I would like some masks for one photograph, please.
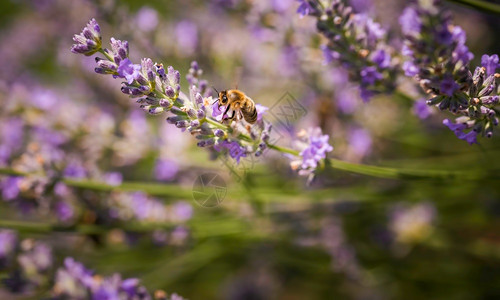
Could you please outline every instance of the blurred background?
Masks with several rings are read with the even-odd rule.
[[[55,294],[53,276],[65,257],[73,257],[104,277],[116,273],[136,278],[151,291],[161,289],[191,299],[494,299],[500,298],[500,190],[496,180],[396,180],[372,178],[334,170],[322,171],[309,186],[290,169],[288,159],[269,150],[259,159],[246,158],[238,165],[230,161],[210,159],[210,153],[197,147],[195,139],[163,121],[165,117],[148,116],[132,100],[120,92],[120,81],[94,73],[94,59],[71,53],[72,37],[93,17],[101,26],[105,46],[111,37],[129,41],[131,60],[137,62],[145,56],[174,67],[182,73],[181,90],[188,92],[185,75],[194,59],[204,71],[202,77],[219,90],[238,87],[259,103],[270,108],[265,118],[274,124],[276,143],[289,147],[298,130],[320,125],[334,147],[331,157],[353,162],[400,168],[463,170],[499,170],[500,138],[482,139],[479,145],[470,145],[456,138],[441,122],[449,115],[422,105],[422,93],[413,81],[402,78],[399,84],[406,95],[379,96],[368,103],[361,102],[357,85],[349,83],[345,70],[324,64],[314,18],[299,18],[296,0],[126,1],[3,0],[0,4],[0,165],[2,169],[0,212],[0,299],[43,299]],[[455,22],[465,29],[476,66],[482,54],[500,53],[499,17],[446,2]],[[354,10],[372,15],[390,31],[395,46],[400,46],[397,18],[409,1],[385,0],[351,0]],[[192,198],[198,176],[208,173],[216,174],[222,181],[222,202],[212,208],[201,205]],[[297,114],[281,115],[285,103],[298,108]],[[9,248],[5,238],[7,233],[16,235],[17,246]],[[92,180],[92,188],[78,187],[78,180]],[[5,170],[37,173],[26,178]],[[121,185],[125,188],[110,190],[98,184]],[[76,181],[70,184],[59,182],[61,176]]]

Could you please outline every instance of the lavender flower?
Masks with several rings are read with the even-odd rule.
[[[327,135],[323,135],[320,128],[314,128],[307,131],[301,131],[298,135],[300,139],[297,143],[297,148],[302,149],[299,153],[301,160],[292,160],[291,165],[292,169],[297,170],[300,176],[311,176],[318,167],[321,161],[326,158],[326,153],[332,151],[333,147],[328,144],[329,136]]]
[[[372,138],[370,134],[367,130],[360,128],[355,128],[351,130],[350,129],[348,138],[350,153],[351,151],[355,154],[360,157],[364,157],[370,153],[372,149]]]
[[[309,15],[311,15],[316,11],[315,6],[316,6],[314,2],[315,1],[303,0],[296,0],[299,2],[299,6],[297,9],[297,13],[302,17]]]
[[[259,156],[268,145],[271,127],[262,117],[267,108],[257,105],[258,115],[257,122],[252,125],[246,124],[244,120],[233,121],[225,119],[222,110],[227,109],[221,105],[212,97],[206,81],[201,79],[202,71],[197,62],[192,62],[186,78],[190,85],[188,94],[181,93],[180,78],[180,73],[172,67],[164,68],[163,64],[153,63],[151,59],[143,59],[140,66],[133,63],[129,58],[128,42],[111,38],[111,50],[105,49],[99,50],[105,58],[95,58],[98,65],[95,71],[98,73],[124,79],[121,90],[132,98],[136,98],[141,108],[150,114],[157,115],[169,112],[166,122],[188,132],[198,140],[197,146],[208,148],[214,153],[214,157],[221,155],[228,155],[239,163],[242,157],[246,157],[250,155]],[[371,62],[374,69],[367,69],[366,78],[371,77],[368,81],[373,83],[382,79],[384,71],[380,69],[388,66],[388,53],[379,46]],[[302,167],[314,170],[318,161],[324,157],[324,153],[328,148],[322,147],[316,137],[312,136],[312,148],[303,153],[305,161]],[[366,41],[371,44],[375,45],[378,38],[386,33],[376,24],[367,20]],[[308,1],[315,13],[319,12],[317,5]],[[365,86],[365,95],[374,93]]]
[[[328,39],[328,44],[321,47],[327,64],[334,61],[349,71],[349,78],[353,81],[360,83],[362,98],[367,101],[376,94],[392,92],[395,88],[395,79],[397,72],[397,65],[396,60],[392,58],[394,51],[388,44],[386,32],[381,26],[366,15],[353,13],[353,9],[345,4],[340,0],[334,0],[328,7],[315,1],[301,1],[298,12],[302,15],[314,15],[317,19],[317,27],[320,33]]]
[[[51,271],[53,262],[52,257],[52,249],[46,244],[42,242],[29,239],[23,240],[17,244],[16,233],[5,230],[0,230],[0,271],[5,265],[9,266],[9,272],[6,277],[2,281],[12,293],[20,293],[31,292],[46,283]]]
[[[47,245],[41,242],[36,242],[32,240],[24,240],[21,244],[22,252],[17,258],[20,265],[24,272],[26,277],[36,277],[35,275],[48,271],[52,266],[52,249]]]
[[[5,201],[9,201],[15,199],[20,193],[20,185],[22,178],[20,177],[11,177],[4,178],[1,183],[2,195],[2,199]]]
[[[400,23],[404,34],[406,38],[403,53],[408,56],[409,60],[404,65],[404,70],[407,75],[411,75],[415,74],[420,82],[422,87],[437,95],[445,95],[447,99],[453,98],[456,91],[460,90],[466,81],[467,71],[467,65],[472,57],[465,44],[465,32],[459,27],[455,27],[450,24],[450,19],[447,15],[442,13],[434,4],[430,5],[421,1],[418,6],[411,6],[405,9],[400,19]],[[442,109],[450,108],[451,102],[446,107],[442,105]],[[462,81],[462,85],[457,84]]]
[[[492,136],[494,127],[498,125],[498,117],[494,107],[498,104],[498,95],[496,70],[499,66],[498,55],[482,55],[482,68],[478,67],[473,74],[469,68],[469,64],[473,56],[465,45],[466,39],[465,32],[459,27],[451,24],[451,16],[439,9],[437,0],[432,2],[421,0],[418,4],[407,7],[399,20],[405,36],[405,42],[402,53],[409,59],[402,65],[406,75],[414,77],[431,99],[427,100],[427,105],[436,105],[442,110],[448,110],[455,114],[459,115],[455,124],[449,120],[442,122],[448,127],[461,139],[471,144],[477,143],[477,136],[482,135],[488,137]],[[471,130],[465,132],[466,128]]]
[[[157,11],[151,7],[143,6],[137,13],[136,17],[135,18],[136,23],[139,29],[146,32],[150,32],[156,28],[159,22],[158,15]]]
[[[7,259],[11,256],[14,251],[16,246],[17,238],[16,234],[12,231],[3,229],[0,229],[0,270],[1,270]]]
[[[132,84],[135,80],[139,78],[139,75],[141,70],[141,66],[136,64],[133,64],[128,58],[124,58],[120,63],[117,70],[118,76],[122,78],[125,78],[128,84]]]
[[[470,129],[473,125],[473,123],[471,122],[467,122],[467,119],[457,119],[457,121],[461,120],[465,122],[461,123],[452,123],[449,119],[445,119],[444,121],[443,119],[443,124],[447,126],[450,130],[452,130],[459,139],[464,140],[471,144],[477,143],[477,136],[478,132],[474,129],[470,130],[467,132],[465,132],[466,129]]]
[[[94,54],[100,50],[101,48],[102,39],[99,26],[95,19],[91,19],[88,23],[86,27],[84,28],[80,34],[74,34],[73,40],[77,43],[72,46],[71,51],[74,53],[80,53],[89,56]]]
[[[154,169],[155,178],[162,181],[170,181],[174,179],[177,174],[179,170],[179,166],[178,165],[174,160],[166,159],[160,159],[156,161],[155,171]]]
[[[231,127],[220,124],[211,118],[218,117],[221,109],[210,96],[206,81],[200,80],[201,70],[196,62],[192,62],[189,72],[186,78],[190,84],[189,97],[180,92],[180,73],[171,67],[165,68],[160,64],[155,64],[149,59],[143,59],[140,66],[132,63],[128,56],[128,42],[111,38],[112,51],[105,49],[101,51],[107,59],[97,58],[98,67],[95,71],[102,74],[111,74],[116,77],[123,78],[127,81],[122,84],[122,92],[134,98],[140,98],[136,101],[141,104],[141,108],[151,114],[157,115],[169,111],[174,115],[167,117],[167,122],[174,125],[182,130],[187,130],[199,140],[198,147],[214,147],[218,152],[225,148],[227,153],[238,162],[243,157],[250,153],[256,153],[260,148],[263,125],[262,117],[253,127],[251,137],[241,138],[248,131],[245,126],[233,123]],[[217,129],[224,129],[226,134],[216,136],[213,132]]]
[[[113,186],[117,186],[121,185],[123,181],[123,177],[122,173],[118,172],[109,172],[105,174],[104,173],[103,179],[106,183]]]
[[[198,30],[197,25],[189,21],[185,20],[178,23],[175,28],[175,31],[177,39],[177,45],[180,49],[183,54],[187,56],[191,55],[195,51],[198,44]]]
[[[57,270],[53,292],[57,299],[93,299],[97,300],[110,299],[123,299],[127,300],[138,299],[153,299],[147,289],[139,284],[139,280],[134,278],[123,279],[119,273],[108,277],[104,277],[93,275],[93,272],[85,268],[81,263],[77,262],[72,258],[65,258],[63,267]],[[167,298],[163,291],[157,291],[154,299],[182,299],[182,297],[178,298],[177,294],[173,294]],[[160,298],[156,295],[165,295],[165,297]]]
[[[425,99],[421,99],[414,102],[413,107],[413,112],[417,117],[421,119],[425,119],[429,117],[432,113],[432,111],[430,107],[427,104]]]
[[[481,64],[485,69],[486,67],[486,76],[489,76],[495,74],[496,69],[500,68],[499,58],[497,54],[489,56],[485,54],[485,55],[482,56],[481,60]]]

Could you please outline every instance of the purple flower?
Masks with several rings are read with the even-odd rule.
[[[179,165],[174,160],[168,159],[158,159],[156,162],[154,173],[157,180],[166,181],[170,181],[174,179],[177,174],[179,170]]]
[[[467,133],[463,132],[459,132],[457,135],[458,138],[465,141],[471,145],[475,143],[477,143],[477,136],[478,132],[474,130],[472,130]]]
[[[110,43],[114,57],[114,61],[117,65],[118,64],[123,60],[128,58],[129,52],[129,46],[128,41],[124,41],[118,40],[112,37],[111,36]]]
[[[349,134],[348,140],[351,150],[359,156],[363,157],[370,153],[372,146],[372,140],[371,136],[367,130],[361,128],[357,128],[350,131]]]
[[[369,66],[371,67],[366,67],[361,70],[360,74],[362,78],[362,82],[365,84],[371,85],[375,84],[375,82],[382,79],[383,78],[382,74],[378,72],[377,68],[373,66]]]
[[[67,165],[63,173],[65,177],[80,178],[85,178],[87,173],[85,169],[81,164],[74,162],[72,162]]]
[[[301,166],[300,166],[302,170],[313,171],[317,168],[318,164],[322,159],[326,158],[326,153],[332,151],[333,147],[328,143],[329,139],[329,135],[323,135],[321,129],[318,127],[310,129],[307,134],[307,143],[306,148],[301,151],[300,155],[302,159]]]
[[[429,117],[430,116],[432,111],[431,111],[430,107],[426,104],[426,100],[425,99],[422,99],[415,101],[413,107],[413,113],[421,119],[425,119]]]
[[[371,60],[375,63],[381,68],[383,69],[389,67],[391,62],[391,57],[389,53],[385,50],[383,49],[379,49],[374,52],[371,57]]]
[[[324,59],[324,64],[326,65],[330,63],[339,59],[340,58],[340,54],[337,52],[332,50],[326,45],[321,45],[320,47],[322,51]]]
[[[123,176],[122,173],[118,172],[109,172],[104,174],[104,183],[105,181],[108,185],[117,186],[121,185],[123,180]]]
[[[443,119],[443,124],[445,125],[451,130],[455,132],[460,132],[467,128],[467,125],[464,123],[452,123],[449,119],[445,119],[444,121]]]
[[[293,2],[290,0],[271,0],[271,3],[273,10],[279,13],[283,13],[291,6]]]
[[[454,36],[453,35],[450,31],[447,25],[448,24],[441,24],[437,29],[434,35],[438,43],[445,46],[450,45],[453,41]]]
[[[88,294],[87,289],[93,285],[93,280],[91,271],[87,270],[83,265],[77,262],[72,258],[66,258],[64,261],[64,267],[58,269],[55,278],[55,284],[54,289],[56,292],[56,294],[65,297],[75,299],[83,299],[88,298]]]
[[[454,95],[455,91],[459,89],[460,87],[451,76],[445,76],[445,77],[441,82],[440,87],[440,91],[441,93],[451,97],[452,96]]]
[[[158,18],[158,14],[156,10],[152,8],[145,6],[143,6],[137,13],[136,17],[135,17],[138,28],[143,31],[148,32],[154,30],[157,26],[159,22]]]
[[[225,107],[226,106],[220,106],[218,102],[219,101],[215,101],[212,105],[212,117],[217,118],[223,114]]]
[[[458,45],[452,55],[454,60],[456,61],[460,61],[464,64],[468,64],[474,57],[474,55],[469,51],[468,47],[462,44],[463,45]]]
[[[365,103],[369,102],[374,95],[375,94],[371,91],[363,87],[361,87],[360,90],[360,96],[364,103],[365,101]]]
[[[141,192],[136,192],[132,193],[123,193],[117,194],[109,201],[112,201],[109,207],[109,215],[113,218],[117,218],[125,221],[136,219],[137,221],[154,223],[167,221],[169,216],[164,204],[156,199],[150,198],[145,194]]]
[[[499,68],[500,67],[499,58],[497,54],[489,56],[485,54],[485,55],[482,56],[481,60],[481,64],[485,69],[486,67],[486,75],[489,76],[495,73],[497,68]]]
[[[64,222],[68,221],[72,219],[74,215],[74,210],[72,206],[66,202],[65,201],[61,201],[56,204],[55,209],[56,215],[59,220]]]
[[[64,262],[64,267],[57,270],[55,285],[53,289],[58,299],[60,297],[64,299],[82,299],[105,300],[134,299],[152,299],[148,292],[143,286],[139,286],[139,280],[134,278],[127,279],[123,279],[119,274],[115,274],[109,277],[96,276],[92,276],[92,272],[88,270],[81,264],[75,261],[71,258],[66,258]]]
[[[23,253],[17,258],[22,268],[27,272],[33,273],[34,271],[40,273],[48,270],[52,265],[53,260],[52,257],[52,249],[47,245],[43,243],[37,242],[33,245],[30,245],[30,249],[23,249]]]
[[[33,130],[33,134],[34,138],[35,139],[41,143],[44,143],[52,146],[57,147],[61,145],[67,141],[67,139],[65,135],[61,132],[44,127],[40,126],[36,126]]]
[[[458,26],[454,26],[452,31],[451,33],[453,41],[454,41],[459,45],[464,45],[466,41],[466,33],[462,28]]]
[[[120,294],[119,287],[121,279],[119,275],[116,274],[108,278],[105,278],[99,282],[96,281],[92,289],[92,300],[120,300]]]
[[[353,89],[343,88],[341,89],[336,91],[336,95],[335,96],[336,100],[336,104],[338,108],[342,113],[346,114],[350,114],[354,113],[359,104],[358,98],[354,93]]]
[[[77,44],[73,44],[71,51],[75,53],[85,54],[83,55],[89,56],[95,53],[101,49],[101,45],[102,39],[99,26],[95,19],[91,19],[83,30],[80,34],[74,34],[73,41]]]
[[[230,142],[226,140],[225,140],[220,143],[215,145],[214,144],[214,149],[219,152],[223,150],[224,148],[228,150],[230,156],[236,160],[239,164],[241,156],[242,157],[246,157],[246,149],[239,144],[238,142],[234,141]]]
[[[404,71],[406,76],[412,77],[418,74],[419,72],[419,68],[413,62],[409,61],[405,61],[402,66],[403,71]]]
[[[120,286],[123,291],[125,291],[128,296],[129,297],[133,297],[135,294],[139,285],[139,279],[135,278],[130,278],[122,281],[121,286]]]
[[[177,45],[179,46],[181,51],[187,55],[191,54],[195,51],[198,44],[198,30],[196,24],[186,20],[178,22],[175,28],[176,40]]]
[[[19,118],[9,118],[2,121],[2,125],[0,129],[0,138],[1,144],[7,147],[12,151],[18,150],[22,145],[24,136],[23,132],[24,126],[24,121]]]
[[[193,209],[191,205],[185,202],[178,202],[174,204],[173,204],[171,208],[175,219],[179,221],[184,222],[190,219],[191,219],[193,213]]]
[[[20,186],[19,186],[22,179],[21,177],[8,177],[3,180],[1,184],[2,192],[2,199],[6,201],[14,200],[19,194],[20,192]]]
[[[442,124],[446,125],[449,129],[453,131],[458,138],[466,141],[470,144],[478,143],[477,142],[477,134],[479,133],[474,130],[472,130],[467,133],[463,132],[469,127],[466,123],[452,123],[449,119],[445,119]]]
[[[377,41],[381,39],[385,36],[386,32],[379,23],[376,22],[372,19],[367,17],[366,15],[361,14],[357,16],[361,17],[359,18],[365,19],[365,24],[367,32],[366,31],[368,41],[370,44],[375,45]]]
[[[255,107],[257,111],[257,121],[261,121],[263,117],[263,116],[267,111],[269,108],[264,106],[260,104],[256,104]]]
[[[299,6],[296,12],[302,17],[308,15],[313,12],[313,8],[307,0],[296,0],[299,2]]]
[[[130,84],[131,84],[140,76],[141,66],[137,64],[133,64],[128,58],[124,58],[120,63],[117,71],[120,78],[125,78],[129,85]]]
[[[373,7],[373,0],[350,0],[349,2],[354,11],[359,12],[366,12],[370,11]]]
[[[16,234],[13,231],[9,230],[5,230],[1,229],[0,232],[0,261],[8,257],[14,250],[16,246],[17,238]],[[1,268],[1,263],[0,266]]]
[[[234,141],[233,142],[227,143],[225,146],[229,151],[230,156],[238,162],[239,164],[241,156],[242,157],[246,157],[246,149],[239,144],[238,142]]]

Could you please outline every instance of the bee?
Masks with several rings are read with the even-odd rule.
[[[229,120],[244,118],[247,123],[253,124],[257,121],[257,112],[254,101],[250,97],[246,96],[243,92],[237,89],[225,90],[219,92],[214,88],[218,95],[218,100],[219,106],[226,106],[223,116],[227,114]]]

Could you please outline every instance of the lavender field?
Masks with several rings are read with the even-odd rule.
[[[500,1],[470,0],[148,0],[3,0],[0,5],[0,299],[92,299],[96,300],[267,299],[500,299],[500,97]]]

